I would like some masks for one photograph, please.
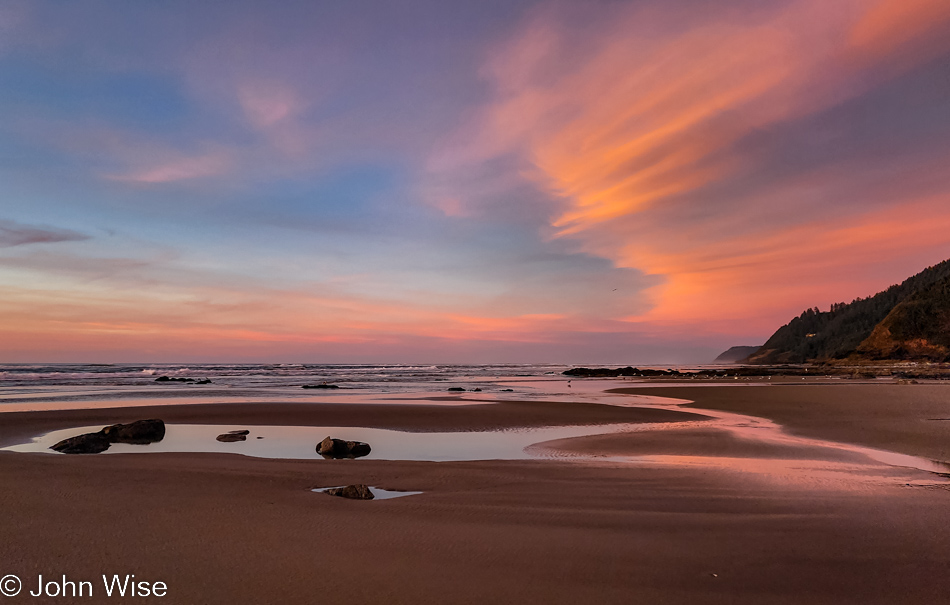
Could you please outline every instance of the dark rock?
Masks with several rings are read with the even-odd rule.
[[[108,449],[112,443],[146,444],[161,441],[165,434],[165,426],[163,421],[158,419],[148,419],[125,424],[116,424],[105,427],[98,432],[85,434],[63,440],[53,445],[49,448],[62,453],[72,454],[85,453],[99,453]]]
[[[91,454],[100,453],[106,450],[111,446],[111,442],[101,433],[88,433],[66,439],[59,442],[50,447],[50,449],[66,454]]]
[[[608,368],[572,368],[563,372],[563,375],[579,377],[619,377],[624,376],[647,377],[682,377],[684,374],[674,369],[661,370],[645,369],[640,369],[628,366],[627,367],[614,369]]]
[[[464,392],[465,390],[464,388],[460,387],[451,387],[447,389],[450,392]]]
[[[372,452],[370,445],[364,442],[348,441],[345,443],[351,457],[362,457],[367,455]]]
[[[191,378],[175,377],[161,376],[154,381],[156,382],[173,382],[190,383],[194,383],[195,379]],[[203,381],[202,384],[206,384]],[[210,380],[207,381],[210,382]]]
[[[316,446],[317,453],[327,458],[352,458],[366,456],[371,452],[371,447],[367,443],[355,441],[348,441],[332,438],[328,436]]]
[[[240,430],[233,430],[217,436],[215,440],[222,442],[234,442],[245,441],[250,431],[246,429]]]
[[[480,388],[475,388],[471,390],[474,392],[480,392],[483,390]]]
[[[201,384],[199,385],[208,384],[212,384],[212,381],[209,379],[202,379],[197,381],[196,380],[195,384]]]
[[[352,499],[356,499],[369,500],[374,499],[374,495],[367,485],[361,484],[355,484],[343,487],[326,489],[325,493],[329,495]]]
[[[513,392],[513,389],[507,388],[509,389],[502,389],[502,392]]]
[[[110,442],[115,443],[117,442],[135,444],[145,444],[160,441],[165,437],[165,425],[163,421],[158,419],[149,419],[147,420],[141,420],[126,424],[116,424],[105,427],[100,431]]]
[[[226,443],[246,441],[247,437],[245,434],[232,433],[219,434],[216,438],[217,441]]]
[[[302,388],[307,389],[339,389],[340,387],[336,385],[325,383],[314,385],[303,385]]]

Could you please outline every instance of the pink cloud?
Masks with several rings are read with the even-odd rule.
[[[109,180],[133,183],[150,184],[166,183],[221,175],[228,171],[232,164],[230,156],[222,151],[198,156],[187,156],[171,157],[161,160],[155,164],[136,167],[125,173],[106,175]]]
[[[299,112],[303,105],[297,94],[287,86],[275,83],[261,82],[245,82],[237,87],[237,98],[247,118],[255,128],[266,129],[290,117]]]
[[[522,313],[515,301],[499,304],[493,296],[463,296],[448,294],[438,287],[425,291],[414,289],[365,294],[359,280],[339,279],[311,282],[297,279],[279,288],[269,276],[228,277],[180,258],[116,259],[38,253],[4,260],[4,267],[32,273],[31,281],[8,287],[0,303],[0,336],[8,345],[4,359],[10,360],[16,351],[108,351],[121,346],[153,359],[156,352],[185,358],[199,351],[207,357],[231,358],[230,350],[263,343],[288,355],[322,346],[337,345],[370,356],[381,344],[407,343],[422,340],[463,345],[468,342],[525,343],[561,343],[566,335],[582,333],[619,334],[633,326],[581,317],[568,312]],[[403,346],[398,359],[414,354]]]
[[[432,205],[439,210],[446,216],[451,217],[464,217],[469,215],[469,213],[458,198],[450,197],[452,198],[439,198],[431,200],[431,205]]]

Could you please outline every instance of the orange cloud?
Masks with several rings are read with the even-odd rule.
[[[701,322],[710,330],[728,333],[740,325],[753,331],[767,332],[775,327],[772,309],[784,309],[789,316],[808,306],[848,301],[858,295],[869,295],[907,276],[902,268],[891,270],[889,264],[920,269],[941,259],[941,250],[945,255],[950,229],[950,195],[942,195],[867,214],[845,224],[816,220],[802,224],[770,229],[751,237],[731,237],[690,247],[686,237],[677,239],[682,251],[630,248],[626,251],[630,259],[668,277],[668,281],[655,289],[655,306],[647,313],[626,318],[630,322],[643,322],[673,326]]]
[[[933,42],[930,38],[945,36],[946,32],[942,30],[950,19],[950,3],[943,0],[880,0],[855,24],[850,33],[849,41],[854,49],[878,56],[885,55],[907,46],[916,46],[918,51],[926,44]],[[947,42],[944,38],[942,45],[945,49]]]
[[[740,13],[723,9],[721,14],[682,15],[671,8],[619,8],[587,33],[566,26],[556,12],[536,15],[512,43],[497,50],[484,69],[496,95],[480,116],[449,140],[430,166],[437,174],[466,171],[465,167],[513,153],[531,166],[525,174],[551,198],[550,236],[575,240],[582,251],[612,260],[617,265],[664,277],[664,284],[654,288],[654,310],[626,318],[637,323],[688,324],[722,332],[767,333],[779,318],[828,298],[866,295],[888,283],[848,276],[893,252],[905,262],[895,276],[902,277],[919,255],[934,263],[950,241],[948,198],[922,200],[911,186],[901,196],[868,195],[865,210],[855,205],[832,216],[828,225],[786,212],[804,199],[830,197],[833,186],[851,196],[841,180],[860,181],[865,166],[842,166],[846,179],[831,169],[777,185],[757,199],[739,191],[731,206],[719,211],[703,198],[702,191],[753,170],[758,158],[735,150],[745,138],[827,110],[932,57],[935,49],[950,49],[950,4],[942,0],[888,0],[872,4],[857,0],[800,0]],[[462,203],[477,204],[477,200],[458,191]],[[926,33],[928,46],[910,43]],[[928,214],[913,217],[911,206]],[[901,167],[908,179],[915,168]]]

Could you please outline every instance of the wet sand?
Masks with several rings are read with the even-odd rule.
[[[910,469],[898,469],[882,480],[800,484],[751,473],[676,465],[552,460],[431,463],[370,460],[313,461],[257,459],[234,455],[152,454],[72,456],[0,452],[0,553],[0,574],[17,573],[32,591],[37,575],[94,580],[95,597],[71,602],[116,602],[103,596],[100,574],[134,573],[139,580],[166,582],[169,603],[303,603],[341,600],[352,603],[923,603],[949,601],[950,491],[938,476]],[[64,426],[114,422],[155,415],[176,422],[366,425],[438,430],[513,425],[523,422],[572,422],[597,415],[600,422],[670,420],[636,408],[537,403],[441,408],[426,406],[358,406],[260,409],[260,405],[168,406],[147,414],[141,409],[0,414],[0,438],[8,440]],[[685,427],[682,455],[747,455],[760,460],[795,454],[731,442],[692,416]],[[382,501],[349,501],[309,491],[356,481],[388,489],[424,491],[421,495]],[[806,393],[782,393],[816,387],[762,387],[756,406],[780,410]],[[725,407],[731,398],[719,388],[691,388],[677,396],[697,400],[708,395]],[[937,452],[940,432],[924,432],[906,444]],[[678,431],[664,429],[650,432],[653,450],[673,447],[661,437]],[[611,446],[592,436],[584,447],[609,453]],[[862,389],[853,398],[878,396]],[[903,420],[913,427],[914,413]],[[861,438],[860,424],[851,436]]]
[[[829,384],[692,387],[666,386],[612,389],[610,392],[661,396],[694,401],[682,409],[699,408],[725,411],[768,418],[780,424],[790,433],[823,439],[860,444],[932,459],[950,462],[950,383],[910,384],[850,384],[840,382]]]
[[[799,445],[771,443],[739,437],[724,430],[697,428],[672,431],[660,431],[624,432],[586,437],[554,440],[540,444],[543,449],[583,455],[612,457],[619,456],[665,456],[779,459],[839,461],[864,461],[864,456],[853,453]]]

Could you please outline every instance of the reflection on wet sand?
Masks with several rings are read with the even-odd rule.
[[[631,463],[700,467],[752,474],[790,483],[844,487],[867,481],[920,481],[950,485],[950,463],[852,444],[835,442],[789,434],[778,424],[767,419],[735,413],[691,407],[695,411],[712,418],[708,421],[642,425],[610,434],[565,439],[535,444],[530,448],[535,454],[562,458],[597,459],[602,462]],[[637,407],[671,409],[690,402],[683,400],[657,398],[652,402],[639,401]],[[632,403],[611,401],[613,405],[632,405]]]
[[[367,427],[253,426],[249,441],[223,442],[215,437],[223,431],[236,431],[245,427],[206,424],[168,424],[165,440],[147,445],[115,444],[108,453],[161,452],[230,453],[273,459],[322,459],[313,447],[328,433],[372,444],[371,460],[444,461],[551,459],[574,462],[682,466],[745,473],[788,483],[850,488],[869,482],[916,482],[947,483],[947,479],[935,475],[950,474],[950,464],[873,448],[790,435],[773,421],[724,411],[693,409],[709,416],[709,420],[657,423],[618,423],[589,426],[553,426],[484,431],[416,432]],[[29,442],[4,449],[22,452],[49,452],[49,446],[61,440],[95,430],[99,427],[78,427],[50,432]],[[679,407],[685,401],[626,397],[624,401],[611,400],[624,407],[667,409]]]

